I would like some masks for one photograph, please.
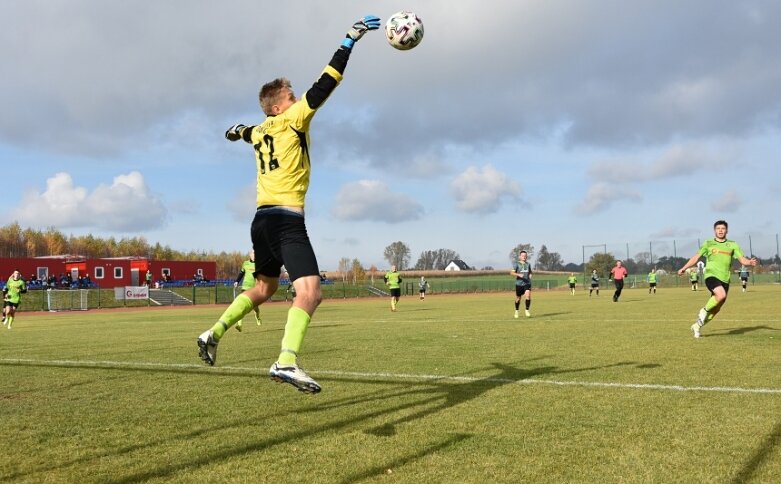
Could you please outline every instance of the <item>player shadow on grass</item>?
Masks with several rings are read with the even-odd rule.
[[[369,428],[366,433],[387,437],[396,434],[396,426],[423,418],[475,399],[493,389],[543,375],[564,374],[637,364],[633,362],[621,362],[608,365],[570,369],[546,366],[523,369],[499,363],[474,371],[499,370],[498,374],[460,384],[458,376],[449,376],[422,382],[404,382],[404,387],[395,392],[387,390],[387,384],[399,384],[399,378],[319,378],[325,380],[381,385],[385,386],[358,396],[346,397],[323,403],[318,397],[300,400],[303,405],[292,405],[288,410],[268,409],[268,415],[260,414],[251,419],[245,414],[232,421],[220,421],[213,423],[207,419],[205,425],[179,433],[160,436],[156,434],[154,439],[117,448],[101,450],[62,462],[49,462],[34,469],[20,470],[6,478],[17,479],[58,469],[82,465],[143,450],[169,446],[175,441],[187,442],[205,438],[216,432],[223,432],[232,428],[246,433],[247,428],[264,429],[269,417],[276,420],[288,418],[297,423],[301,413],[321,413],[338,407],[349,407],[344,418],[308,426],[291,425],[293,430],[266,436],[261,432],[239,445],[228,448],[215,448],[206,460],[201,456],[188,454],[172,462],[158,463],[147,461],[144,468],[134,473],[124,473],[112,478],[113,483],[132,483],[166,477],[186,475],[213,462],[220,462],[250,453],[265,452],[275,447],[299,440],[361,426],[410,410],[420,409],[415,413]],[[401,466],[453,446],[466,439],[471,438],[470,434],[458,433],[407,455],[400,456],[344,478],[339,482],[358,482],[379,474],[385,469]],[[214,374],[209,368],[202,371],[186,368],[159,367],[133,368],[108,365],[84,364],[84,369],[157,373],[184,373],[197,374],[208,373],[219,378],[230,377],[257,377],[246,372]],[[413,397],[412,400],[388,407],[370,404],[374,402],[386,403],[394,398]],[[27,363],[28,366],[48,366],[79,367],[79,364],[43,364]],[[361,414],[358,405],[368,405],[369,410]]]
[[[753,455],[733,478],[730,482],[734,484],[740,484],[752,481],[757,469],[761,467],[765,461],[772,457],[777,448],[781,445],[781,419],[775,425],[756,451]]]
[[[628,365],[638,365],[634,362],[619,362],[614,364],[572,369],[562,369],[557,367],[547,366],[526,369],[518,368],[503,363],[492,363],[491,367],[476,370],[496,369],[500,371],[498,374],[479,379],[470,379],[465,383],[456,382],[459,378],[466,379],[463,375],[445,377],[427,382],[417,383],[413,389],[405,388],[397,392],[383,392],[378,398],[386,402],[394,398],[420,396],[420,399],[410,402],[404,402],[393,408],[387,409],[386,414],[392,414],[413,409],[421,408],[416,412],[402,417],[367,429],[363,432],[371,435],[389,437],[396,434],[396,426],[426,417],[446,410],[479,397],[491,390],[507,385],[528,381],[537,376],[563,374],[588,371]],[[365,380],[361,379],[357,382],[380,384],[377,380]],[[345,379],[341,381],[356,383],[356,379]],[[647,367],[647,365],[641,365],[637,367]]]
[[[701,335],[707,337],[712,337],[742,335],[750,332],[757,331],[765,330],[774,331],[781,331],[781,329],[779,329],[764,325],[759,325],[755,326],[752,326],[737,328],[717,330],[708,334]]]

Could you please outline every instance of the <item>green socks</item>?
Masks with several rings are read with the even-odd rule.
[[[248,313],[253,310],[254,305],[250,299],[250,298],[243,294],[239,294],[225,311],[219,319],[219,320],[212,328],[214,340],[219,341],[226,331],[237,322],[241,320]]]
[[[296,363],[296,358],[301,347],[311,318],[307,312],[297,307],[291,307],[288,312],[288,316],[284,334],[282,341],[281,350],[278,361],[281,365],[291,365]]]
[[[717,306],[717,302],[715,296],[711,296],[707,302],[704,308],[705,308],[706,312],[710,312],[713,308]]]

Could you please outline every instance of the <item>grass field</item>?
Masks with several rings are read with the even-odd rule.
[[[196,337],[217,318],[225,306],[60,313],[21,313],[11,331],[0,329],[0,412],[4,432],[0,482],[424,482],[781,482],[781,301],[778,286],[760,286],[744,294],[735,286],[722,313],[703,330],[703,338],[693,340],[689,328],[707,293],[668,288],[653,296],[640,289],[626,289],[620,303],[612,303],[608,289],[590,300],[585,292],[535,291],[531,319],[513,319],[512,293],[403,298],[395,314],[384,298],[324,302],[310,327],[301,363],[324,388],[314,397],[298,393],[293,387],[269,381],[265,373],[278,354],[287,303],[265,305],[261,328],[248,319],[242,334],[231,330],[220,343],[217,366],[205,367],[197,358]]]

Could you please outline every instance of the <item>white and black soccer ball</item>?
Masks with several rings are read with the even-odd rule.
[[[422,21],[415,13],[408,11],[400,11],[390,16],[387,21],[385,27],[386,37],[390,45],[399,50],[408,50],[414,48],[422,41],[424,33],[424,29]]]

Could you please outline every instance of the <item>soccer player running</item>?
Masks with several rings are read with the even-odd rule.
[[[742,265],[740,269],[739,276],[742,286],[742,292],[746,292],[747,288],[747,284],[749,277],[749,272],[745,265]]]
[[[617,260],[616,265],[610,270],[610,275],[614,282],[615,287],[615,291],[613,297],[613,302],[618,302],[624,286],[624,280],[628,273],[625,267],[623,267],[621,260]]]
[[[600,279],[598,274],[597,273],[596,269],[594,269],[593,271],[592,269],[591,279],[591,283],[589,293],[589,297],[591,297],[593,291],[596,290],[596,295],[599,296],[599,289]]]
[[[389,289],[391,297],[391,311],[394,312],[397,310],[397,306],[400,296],[400,286],[402,279],[397,269],[396,265],[392,265],[390,270],[384,275],[384,280]]]
[[[531,317],[530,311],[531,299],[531,284],[532,270],[531,266],[527,261],[528,255],[526,251],[520,251],[518,255],[518,260],[514,265],[513,269],[509,274],[516,277],[515,288],[516,292],[515,309],[514,318],[519,318],[520,301],[522,297],[525,298],[525,317]]]
[[[255,274],[255,263],[254,252],[252,249],[249,253],[249,258],[242,262],[241,269],[234,283],[234,287],[239,287],[242,292],[249,290],[256,284]],[[259,306],[255,306],[254,309],[255,318],[257,325],[261,324],[260,310]],[[239,320],[235,326],[237,331],[241,332],[242,328],[243,320]]]
[[[686,264],[678,271],[679,276],[683,274],[686,269],[696,264],[700,257],[706,257],[706,263],[704,277],[705,285],[712,294],[703,308],[699,312],[696,322],[690,327],[695,338],[701,337],[700,328],[712,320],[720,311],[726,301],[729,287],[732,260],[735,259],[744,265],[756,266],[757,262],[756,258],[747,258],[737,243],[727,239],[728,225],[726,221],[720,220],[714,223],[714,238],[704,242],[698,252],[688,260]]]
[[[287,270],[297,295],[288,312],[279,358],[270,368],[269,375],[272,380],[291,384],[304,393],[319,393],[322,387],[300,367],[297,360],[311,318],[322,299],[318,264],[306,230],[304,215],[304,202],[310,179],[310,124],[314,115],[341,81],[354,44],[368,31],[378,29],[382,23],[378,17],[369,15],[357,21],[350,29],[319,78],[301,98],[295,98],[289,79],[278,78],[262,86],[259,95],[260,105],[267,117],[259,126],[234,125],[224,134],[229,141],[242,140],[254,146],[257,169],[257,210],[251,226],[251,237],[256,261],[254,286],[236,297],[214,326],[198,337],[199,356],[209,365],[214,365],[218,343],[226,331],[255,307],[267,301],[277,290],[282,266]]]
[[[652,294],[656,294],[657,278],[657,272],[656,268],[653,268],[649,273],[647,276],[647,281],[649,284],[649,294],[654,293]]]
[[[571,273],[569,277],[567,279],[569,286],[570,291],[573,296],[575,295],[576,289],[577,279],[574,273]]]
[[[3,290],[4,297],[3,314],[2,322],[10,331],[15,317],[15,313],[21,301],[21,294],[27,293],[27,287],[25,281],[23,280],[19,271],[15,270],[9,278]]]

